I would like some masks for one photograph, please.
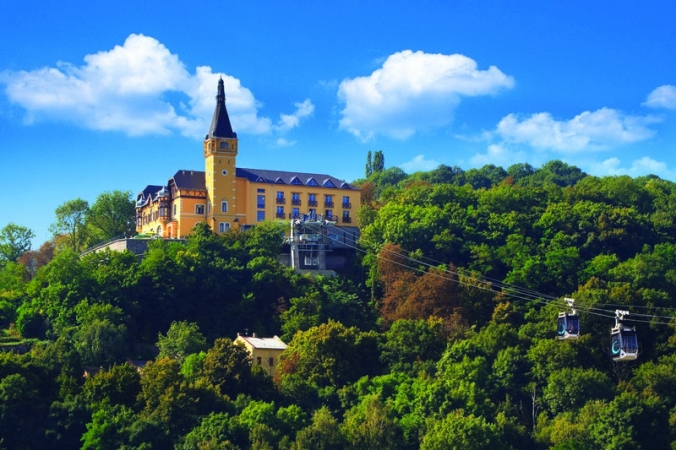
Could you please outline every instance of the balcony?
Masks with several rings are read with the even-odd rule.
[[[277,197],[276,200],[276,204],[285,204],[285,201],[286,199],[282,197]]]
[[[300,217],[300,213],[295,213],[291,212],[293,213],[289,213],[289,219],[292,219]]]
[[[326,201],[325,203],[325,207],[328,208],[333,208],[334,206],[334,202],[330,201]]]
[[[301,200],[299,199],[292,199],[292,205],[296,206],[300,206],[301,204]]]
[[[285,219],[285,213],[283,212],[277,212],[276,214],[276,218],[281,219]]]
[[[351,203],[347,202],[349,203],[343,202],[342,204],[342,208],[345,209],[350,209],[351,207]]]
[[[352,218],[349,216],[343,216],[342,219],[342,223],[350,223],[352,222]]]
[[[315,200],[309,200],[308,202],[308,206],[312,207],[316,207],[318,204],[319,203]]]

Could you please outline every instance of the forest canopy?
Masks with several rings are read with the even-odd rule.
[[[218,236],[205,224],[198,225],[184,243],[153,240],[143,258],[127,252],[78,253],[91,240],[128,232],[127,192],[103,196],[91,207],[76,201],[57,211],[58,237],[38,250],[30,250],[31,230],[9,223],[0,236],[0,448],[50,448],[305,449],[326,448],[431,449],[454,448],[673,448],[676,444],[676,320],[676,183],[655,177],[594,177],[558,160],[536,168],[522,163],[505,168],[489,165],[476,169],[442,166],[432,171],[407,174],[398,168],[385,168],[381,151],[367,161],[358,218],[362,236],[352,262],[334,278],[303,276],[279,263],[284,225],[268,221],[247,231],[233,230]],[[271,379],[234,339],[245,332],[281,337],[288,344]],[[615,309],[630,311],[624,322],[637,330],[639,349],[636,362],[614,362],[609,353]],[[581,333],[576,341],[557,341],[557,316],[568,308],[562,298],[575,298]]]

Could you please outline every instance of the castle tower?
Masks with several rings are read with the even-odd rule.
[[[217,102],[209,132],[205,137],[204,144],[205,168],[205,182],[207,193],[207,222],[215,232],[222,233],[231,227],[235,222],[236,204],[236,158],[238,151],[238,142],[237,135],[232,129],[225,103],[224,83],[221,78],[218,83]]]

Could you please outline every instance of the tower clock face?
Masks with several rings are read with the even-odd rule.
[[[228,174],[227,170],[223,170],[222,173],[222,175],[226,176]]]
[[[223,149],[227,149],[228,147],[228,143],[223,141],[223,142],[220,143],[220,148]]]

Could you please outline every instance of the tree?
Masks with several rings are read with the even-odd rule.
[[[385,158],[383,152],[379,150],[375,152],[373,159],[372,169],[372,173],[376,173],[381,172],[384,170],[385,164]]]
[[[29,279],[33,279],[37,274],[38,269],[46,265],[54,258],[55,244],[53,241],[45,241],[40,247],[38,251],[30,250],[25,253],[16,261],[26,267]]]
[[[173,322],[167,332],[166,336],[159,334],[157,345],[160,351],[158,358],[168,357],[176,359],[182,362],[188,355],[208,350],[208,348],[205,337],[201,333],[197,324],[192,322],[183,321],[179,322]]]
[[[56,221],[49,228],[56,238],[61,235],[67,236],[67,246],[78,253],[83,249],[87,239],[86,232],[86,221],[89,211],[89,206],[88,202],[80,198],[65,202],[55,210]]]
[[[501,433],[496,425],[488,422],[482,417],[475,417],[474,415],[464,416],[462,409],[450,414],[440,421],[433,422],[422,440],[420,448],[424,450],[463,449],[480,449],[493,450],[510,448],[501,437]]]
[[[373,171],[372,155],[371,151],[368,151],[367,156],[365,171],[365,177],[368,178],[372,175]]]
[[[402,448],[402,440],[401,431],[395,423],[392,409],[383,403],[378,395],[369,395],[364,397],[360,404],[347,411],[342,428],[344,434],[351,443],[351,448],[360,450],[383,449],[397,449]]]
[[[360,331],[355,327],[348,328],[338,322],[329,319],[328,323],[302,331],[298,331],[280,358],[279,370],[283,377],[290,375],[297,375],[320,388],[329,386],[340,387],[357,380],[362,376],[377,373],[380,369],[377,357],[377,335],[373,332],[365,333]]]
[[[246,393],[255,388],[252,384],[251,358],[249,353],[242,343],[234,343],[230,339],[224,338],[220,338],[215,341],[213,347],[209,349],[204,360],[201,372],[202,376],[218,389],[221,394],[229,396],[232,399],[236,398],[239,393]]]
[[[293,446],[294,450],[339,450],[347,447],[347,441],[341,432],[340,427],[337,421],[332,415],[328,408],[324,406],[314,412],[311,424],[297,433],[296,440]]]
[[[131,191],[124,191],[114,190],[100,194],[90,209],[86,219],[88,230],[92,238],[97,241],[104,241],[122,235],[128,236],[134,232],[134,227],[135,205],[131,198]]]
[[[31,240],[36,236],[31,229],[11,222],[0,230],[0,266],[4,265],[6,261],[15,262],[26,252],[31,249]]]

